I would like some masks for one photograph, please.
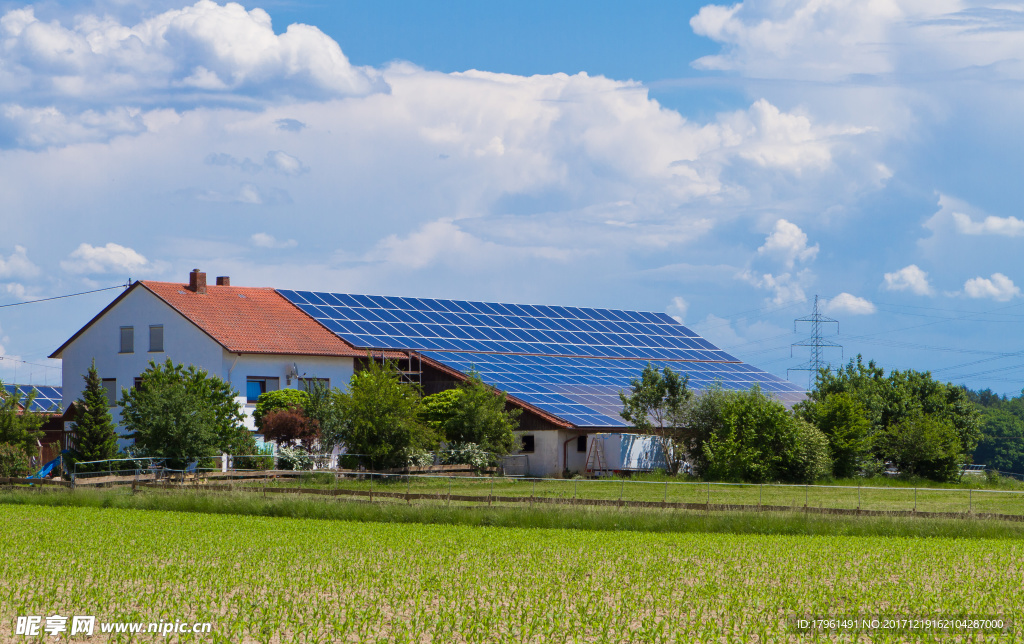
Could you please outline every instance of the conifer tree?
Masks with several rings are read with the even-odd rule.
[[[116,431],[109,409],[109,402],[93,360],[93,362],[84,378],[86,386],[78,403],[79,408],[76,419],[71,428],[77,435],[76,448],[72,454],[76,461],[94,461],[114,458],[118,452]]]

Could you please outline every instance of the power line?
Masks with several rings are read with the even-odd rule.
[[[121,288],[128,288],[132,282],[129,279],[128,283],[120,285],[108,287],[82,292],[26,301],[24,302],[12,303],[0,305],[0,308],[4,308],[25,305],[73,297],[88,294]]]

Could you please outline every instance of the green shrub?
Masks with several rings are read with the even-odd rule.
[[[446,449],[441,451],[441,457],[440,459],[443,464],[458,464],[471,465],[477,470],[481,470],[485,468],[496,464],[496,456],[489,453],[474,443],[451,443]]]
[[[277,469],[284,470],[300,470],[305,471],[312,470],[313,466],[313,461],[309,454],[303,450],[284,447],[279,447],[277,454]]]
[[[271,412],[278,410],[300,409],[304,413],[310,399],[306,391],[294,389],[279,389],[261,394],[258,398],[253,415],[256,426],[262,430],[264,417]]]
[[[819,430],[792,415],[781,402],[766,396],[757,385],[746,391],[727,391],[716,385],[706,391],[691,404],[688,423],[696,436],[691,452],[697,464],[698,473],[704,478],[714,480],[756,482],[809,482],[829,474],[831,466],[827,440]]]
[[[30,464],[29,460],[23,448],[19,445],[8,443],[0,443],[0,477],[23,477],[29,475]]]

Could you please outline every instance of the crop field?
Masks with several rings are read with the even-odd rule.
[[[18,615],[95,615],[97,620],[143,622],[211,622],[210,635],[171,635],[167,640],[237,642],[811,642],[811,636],[794,630],[791,619],[856,615],[879,619],[970,616],[1012,620],[1024,603],[1024,543],[1018,540],[867,537],[824,537],[588,531],[347,522],[112,509],[0,505],[0,641],[32,641],[12,633]],[[838,641],[1011,641],[1022,632],[1015,623],[1007,633],[922,630],[835,631]]]

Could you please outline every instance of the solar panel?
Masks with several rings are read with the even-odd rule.
[[[619,414],[622,408],[618,392],[629,389],[631,380],[637,377],[647,364],[647,360],[623,360],[489,354],[472,354],[448,352],[423,352],[424,356],[466,373],[476,370],[483,380],[517,398],[580,426],[611,427],[627,427]],[[717,382],[727,389],[747,389],[756,384],[785,403],[792,404],[805,398],[805,390],[779,377],[749,366],[726,363],[650,362],[658,370],[665,367],[689,376],[689,386],[696,390],[705,390]],[[556,411],[564,407],[563,414]],[[736,371],[737,365],[745,368]]]
[[[423,351],[464,351],[476,353],[520,354],[704,361],[737,361],[734,357],[714,347],[669,316],[662,314],[558,306],[493,304],[478,302],[338,294],[304,291],[280,290],[280,294],[342,338],[360,348],[384,348]]]
[[[11,395],[17,390],[19,397],[22,402],[33,389],[38,393],[29,408],[30,411],[39,412],[60,412],[62,405],[62,389],[58,387],[39,385],[27,385],[5,384],[3,386],[7,395]]]
[[[619,414],[622,408],[619,392],[628,389],[649,362],[659,369],[666,367],[689,376],[689,387],[701,391],[717,383],[728,389],[747,389],[756,383],[789,405],[806,398],[804,389],[778,377],[745,364],[715,346],[666,314],[660,313],[539,305],[527,305],[281,290],[280,294],[340,337],[358,348],[412,350],[465,374],[476,369],[485,382],[577,426],[614,428],[627,426]]]

